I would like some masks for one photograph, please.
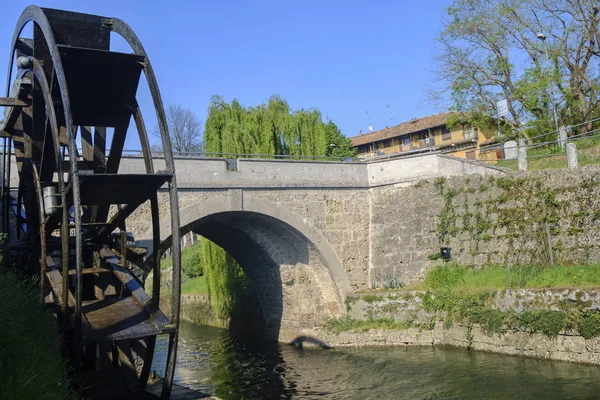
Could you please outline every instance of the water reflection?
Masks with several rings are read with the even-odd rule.
[[[487,399],[594,399],[600,397],[600,367],[495,355],[450,348],[416,348],[319,349],[311,348],[300,349],[267,341],[249,340],[223,330],[182,323],[176,382],[213,394],[223,399]],[[160,353],[156,357],[156,365],[164,363],[166,342],[159,342]]]

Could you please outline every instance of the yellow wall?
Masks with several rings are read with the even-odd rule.
[[[454,143],[463,143],[469,138],[465,138],[465,131],[461,128],[451,131],[451,140],[442,140],[442,128],[433,128],[429,130],[433,134],[435,146],[443,147],[447,147]],[[382,154],[391,154],[403,152],[402,143],[402,136],[386,140],[391,140],[391,145],[385,149],[384,142],[380,142],[375,145],[371,145],[373,150],[372,152],[364,152],[358,154],[360,155],[370,154],[375,155],[375,150],[379,150]],[[478,160],[480,156],[479,146],[486,140],[496,135],[495,128],[489,128],[476,130],[477,146],[476,156]],[[427,147],[422,141],[420,142],[416,134],[411,134],[411,139],[412,149],[419,148],[417,144],[421,143],[422,147]],[[459,157],[466,158],[466,152],[473,150],[469,148],[467,149],[461,149],[447,154]],[[489,155],[484,158],[489,159],[490,155]]]
[[[478,130],[478,146],[480,146],[484,141],[493,137],[497,135],[497,130],[493,128],[487,128],[482,130]]]
[[[464,142],[466,139],[464,135],[464,130],[461,128],[451,131],[451,140],[443,140],[442,128],[436,128],[432,130],[434,134],[435,142],[437,146],[447,146],[453,143],[460,142]]]

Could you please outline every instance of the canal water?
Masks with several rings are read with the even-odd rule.
[[[265,341],[249,339],[226,330],[181,323],[176,382],[223,399],[468,399],[600,399],[600,367],[496,355],[451,348],[415,347],[404,348],[388,347],[349,349],[327,349],[313,348],[297,349],[292,346]],[[159,366],[165,364],[167,343],[164,339],[157,342],[156,371],[162,373]]]

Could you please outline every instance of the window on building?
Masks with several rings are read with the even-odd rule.
[[[451,134],[451,132],[449,128],[444,127],[443,129],[442,127],[442,140],[445,141],[450,140],[452,139]]]
[[[471,124],[465,124],[467,125],[463,125],[463,130],[464,138],[467,139],[472,139],[475,137],[474,130]]]
[[[370,151],[369,145],[363,145],[358,147],[358,152],[359,154],[371,152]]]
[[[402,151],[407,151],[411,150],[411,142],[410,135],[406,135],[402,137]]]

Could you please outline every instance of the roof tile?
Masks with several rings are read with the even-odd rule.
[[[392,127],[368,133],[350,137],[353,146],[357,146],[378,141],[428,129],[443,126],[446,124],[448,118],[456,112],[450,111],[426,117],[413,119]]]

